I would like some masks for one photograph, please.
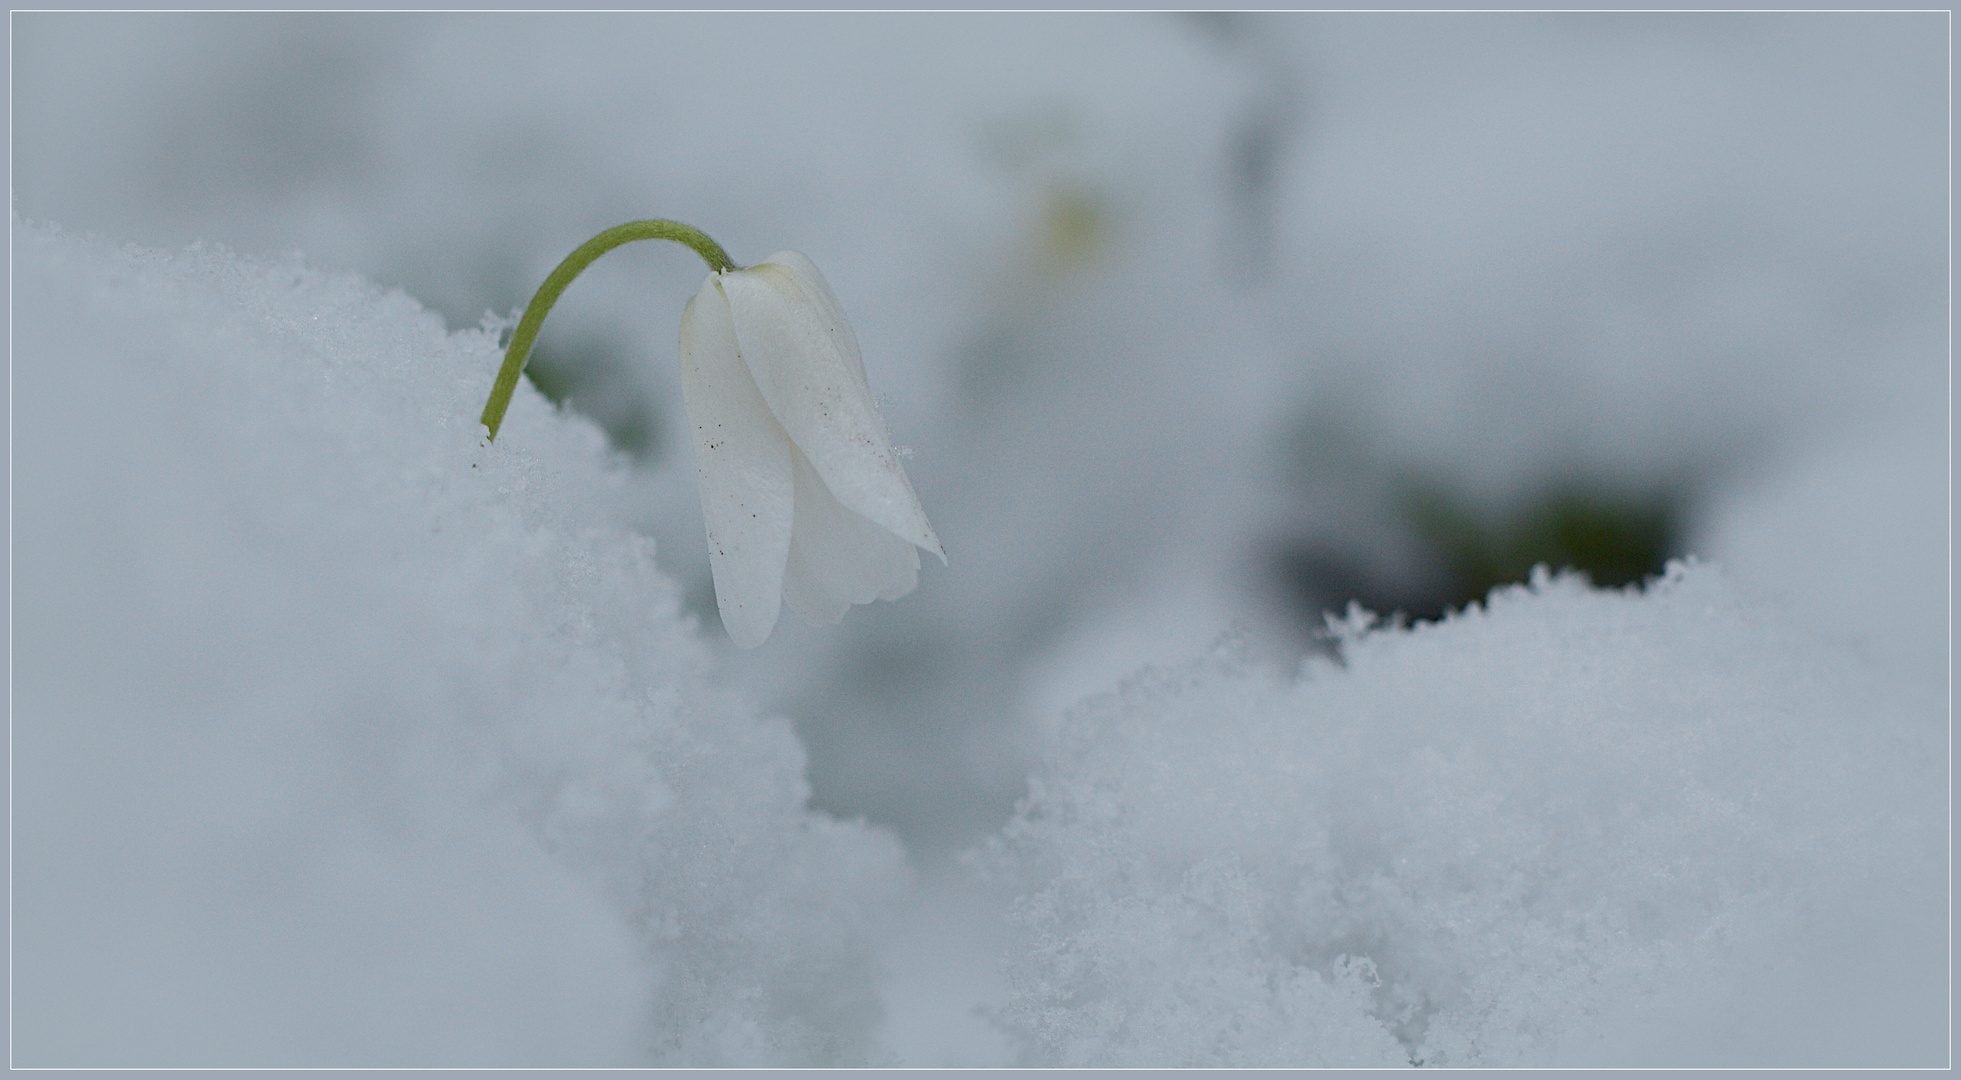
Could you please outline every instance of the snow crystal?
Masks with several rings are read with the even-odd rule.
[[[1858,661],[1787,628],[1711,566],[1677,562],[1644,592],[1593,590],[1579,577],[1539,575],[1441,623],[1383,627],[1358,610],[1335,627],[1340,657],[1287,680],[1222,648],[1188,667],[1149,670],[1070,714],[1058,727],[1027,802],[988,863],[1025,883],[1006,1019],[1027,1036],[1034,1060],[1067,1065],[1933,1065],[1945,1059],[1945,734],[1940,700],[1893,688]]]
[[[612,523],[621,482],[596,428],[522,388],[499,443],[484,446],[475,418],[499,358],[495,339],[477,329],[453,334],[413,300],[358,279],[196,248],[172,255],[81,240],[15,221],[14,1062],[38,1066],[743,1064],[863,1062],[879,1018],[867,934],[905,884],[898,846],[887,834],[808,813],[802,752],[790,728],[713,682],[708,653],[644,540]]]

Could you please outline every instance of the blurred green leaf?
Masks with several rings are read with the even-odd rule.
[[[1597,587],[1619,587],[1660,572],[1677,547],[1681,496],[1672,486],[1631,493],[1597,481],[1570,479],[1553,484],[1509,515],[1483,514],[1436,482],[1415,479],[1402,484],[1402,514],[1415,535],[1447,571],[1452,583],[1442,608],[1455,608],[1486,596],[1494,586],[1527,580],[1533,567],[1542,563],[1554,570],[1582,570]],[[1439,612],[1409,612],[1415,617],[1435,617]]]

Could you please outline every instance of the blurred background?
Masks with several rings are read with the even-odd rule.
[[[651,536],[737,681],[799,726],[817,806],[893,827],[928,874],[1008,820],[1043,725],[1143,664],[1184,660],[1221,641],[1286,664],[1324,647],[1324,613],[1349,605],[1433,619],[1548,561],[1619,586],[1696,553],[1907,679],[1939,683],[1947,668],[1947,18],[1945,14],[25,14],[13,15],[13,208],[19,217],[164,248],[204,241],[361,273],[408,292],[459,328],[512,317],[553,265],[594,232],[631,219],[668,216],[703,227],[744,264],[789,247],[813,257],[853,318],[873,388],[952,566],[927,565],[916,593],[814,629],[787,618],[764,648],[738,653],[719,633],[674,364],[679,313],[705,271],[684,248],[636,244],[597,263],[554,309],[529,372],[539,391],[602,426],[634,480],[623,517]]]

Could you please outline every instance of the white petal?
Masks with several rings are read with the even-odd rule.
[[[825,593],[849,604],[867,604],[879,599],[892,600],[911,592],[918,582],[919,553],[913,546],[872,521],[839,504],[801,453],[793,451],[795,502],[791,563],[799,565]]]
[[[783,601],[802,618],[813,624],[826,625],[837,623],[851,605],[827,592],[812,576],[798,546],[793,540],[783,585]]]
[[[771,414],[740,356],[726,299],[711,276],[683,311],[679,346],[684,400],[694,443],[699,486],[718,606],[729,636],[740,647],[753,648],[767,639],[778,617],[793,521],[792,443]]]
[[[856,340],[833,293],[808,258],[785,250],[750,268],[719,275],[743,357],[769,409],[839,502],[905,540],[946,559],[893,450],[872,401]]]

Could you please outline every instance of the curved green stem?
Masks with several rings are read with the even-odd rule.
[[[696,228],[674,221],[658,219],[627,223],[602,232],[579,247],[555,268],[535,293],[514,332],[480,421],[489,429],[489,440],[494,440],[546,314],[575,277],[605,253],[624,244],[638,240],[659,239],[683,243],[698,253],[715,273],[738,269],[720,245]]]

